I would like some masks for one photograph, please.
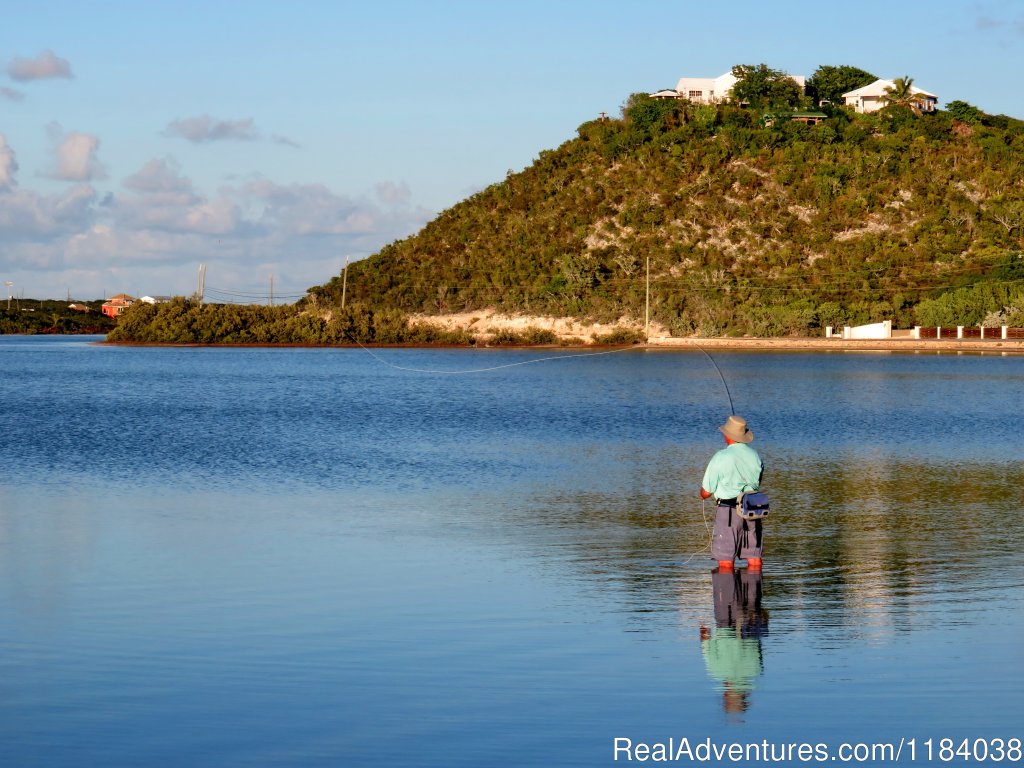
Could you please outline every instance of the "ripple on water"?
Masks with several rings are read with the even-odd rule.
[[[10,415],[1,433],[6,467],[0,491],[0,760],[5,764],[377,764],[382,765],[605,764],[612,736],[795,740],[1011,732],[1021,707],[1022,535],[1007,508],[1007,492],[1024,487],[1023,436],[1005,428],[1005,414],[1020,411],[1020,358],[715,354],[738,408],[753,424],[773,503],[763,575],[716,579],[706,548],[709,529],[695,490],[728,408],[719,379],[702,355],[633,353],[520,367],[473,377],[440,377],[387,370],[360,350],[108,349],[59,341],[0,341],[0,393]],[[428,369],[523,361],[530,351],[387,350],[388,357]]]

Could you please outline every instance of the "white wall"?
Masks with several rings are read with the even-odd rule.
[[[879,79],[872,83],[850,93],[860,93],[856,96],[852,97],[845,103],[854,107],[857,112],[866,113],[875,112],[886,105],[885,95],[887,88],[892,87],[894,83],[890,80]],[[912,85],[910,93],[922,95],[922,99],[920,103],[921,110],[925,112],[931,112],[935,110],[938,97],[924,96],[926,92]]]
[[[717,94],[716,84],[716,80],[711,78],[681,78],[676,85],[676,90],[680,95],[681,98],[689,99],[693,101],[707,103],[713,99],[722,98]],[[702,95],[698,97],[689,95],[691,91],[700,91]]]
[[[680,78],[675,88],[682,98],[686,98],[696,102],[707,103],[721,102],[727,99],[730,95],[731,90],[738,80],[730,71],[715,78],[698,78],[688,77]],[[805,76],[789,76],[799,85],[802,91],[805,87]],[[702,96],[690,96],[690,91],[700,91]]]
[[[856,109],[858,112],[865,113],[871,113],[877,111],[883,107],[885,103],[881,98],[877,97],[868,96],[857,99]]]
[[[891,321],[884,321],[884,322],[852,327],[846,326],[843,330],[843,339],[887,339],[892,337],[892,325]]]

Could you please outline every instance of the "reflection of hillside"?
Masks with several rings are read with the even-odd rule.
[[[1015,556],[1003,546],[1008,515],[1006,489],[1024,487],[1024,469],[1014,465],[901,461],[878,451],[847,458],[840,454],[810,461],[803,455],[799,471],[777,470],[769,475],[768,489],[773,500],[773,518],[767,523],[765,567],[773,582],[773,606],[811,623],[843,628],[864,638],[878,638],[912,625],[918,615],[913,604],[925,592],[933,599],[958,599],[965,578]],[[619,593],[616,603],[625,605],[639,623],[649,622],[684,603],[700,605],[705,587],[692,577],[711,568],[710,554],[699,551],[708,543],[708,533],[689,488],[664,490],[664,482],[654,489],[639,483],[623,494],[578,492],[545,497],[523,512],[529,517],[529,536],[542,538],[535,550],[547,557],[556,551],[559,563],[586,586]]]

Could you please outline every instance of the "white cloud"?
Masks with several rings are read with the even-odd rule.
[[[978,8],[975,18],[975,25],[978,30],[983,32],[1000,31],[1007,29],[1016,34],[1024,34],[1024,19],[1019,18],[1012,21],[992,16],[984,8]]]
[[[406,185],[387,181],[365,196],[343,196],[320,184],[282,184],[263,178],[226,185],[210,196],[199,190],[171,157],[150,160],[124,179],[119,192],[102,196],[90,185],[80,183],[62,194],[48,195],[0,188],[0,270],[25,287],[26,295],[63,296],[69,285],[80,298],[98,297],[105,292],[189,293],[194,287],[196,264],[205,263],[218,278],[209,282],[226,291],[262,291],[270,273],[277,277],[275,292],[292,295],[332,277],[348,255],[359,259],[393,240],[410,235],[425,223],[430,213],[409,205]],[[7,178],[13,182],[15,166],[4,142],[0,157],[9,159]]]
[[[299,184],[283,185],[261,178],[236,186],[223,187],[214,199],[198,192],[171,158],[150,161],[122,182],[128,193],[117,196],[112,206],[113,219],[119,229],[138,231],[144,230],[239,238],[251,246],[312,238],[345,240],[352,249],[368,251],[392,239],[403,236],[426,221],[429,214],[421,209],[388,210],[365,199],[356,199],[336,194],[322,184]],[[383,184],[393,199],[404,201],[408,195],[405,185]]]
[[[298,149],[302,149],[301,145],[285,136],[277,134],[273,134],[270,140],[274,143]]]
[[[161,159],[154,159],[145,164],[141,169],[124,180],[123,185],[127,188],[137,192],[156,194],[186,194],[191,198],[193,186],[191,180],[181,175],[177,165],[173,158],[168,157]]]
[[[57,179],[68,181],[88,181],[105,178],[106,174],[97,158],[100,141],[97,137],[90,134],[78,132],[64,133],[59,125],[51,124],[48,129],[53,143],[54,165],[47,175]]]
[[[202,257],[208,247],[206,238],[188,233],[173,233],[159,230],[139,229],[127,229],[107,224],[97,224],[69,238],[63,245],[64,261],[68,266],[106,271],[135,272],[147,271],[155,265],[177,265]],[[173,291],[157,291],[152,292],[172,293]]]
[[[214,201],[197,200],[187,204],[176,204],[163,199],[156,199],[146,196],[125,199],[118,202],[114,219],[121,229],[138,231],[146,230],[209,235],[222,235],[235,232],[239,228],[240,218],[237,207],[229,201],[223,199]]]
[[[116,221],[125,228],[136,230],[148,229],[209,235],[230,233],[237,228],[241,217],[238,208],[232,201],[222,198],[211,202],[195,191],[191,180],[181,174],[173,159],[165,158],[148,162],[139,171],[125,179],[123,183],[133,194],[115,198],[114,207]]]
[[[0,189],[10,188],[14,186],[16,182],[14,177],[18,169],[18,166],[13,149],[7,144],[6,137],[0,133]]]
[[[408,186],[404,183],[396,184],[392,182],[381,182],[376,185],[375,191],[379,199],[388,204],[394,205],[407,203],[411,197],[411,192]]]
[[[0,96],[11,101],[20,101],[24,100],[24,94],[18,90],[8,87],[0,87]]]
[[[0,191],[0,241],[5,247],[0,252],[8,259],[18,252],[8,246],[28,241],[36,245],[68,236],[92,225],[96,215],[97,191],[89,185],[79,184],[58,195],[43,195],[30,191],[12,190]]]
[[[246,118],[238,120],[217,120],[208,115],[171,121],[165,130],[166,135],[183,138],[193,143],[206,143],[223,140],[248,141],[257,139],[258,135],[255,131],[252,118]]]
[[[28,81],[55,78],[61,78],[72,79],[73,75],[68,61],[55,55],[52,50],[45,50],[34,58],[14,58],[8,66],[7,71],[11,78],[17,81]]]
[[[296,235],[312,235],[346,234],[358,230],[365,230],[369,225],[363,211],[346,197],[335,194],[321,184],[306,184],[278,185],[266,179],[247,183],[240,191],[241,196],[263,210],[257,219],[266,230]]]

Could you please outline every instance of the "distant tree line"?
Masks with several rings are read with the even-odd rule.
[[[473,333],[463,330],[446,330],[428,321],[415,321],[402,311],[391,308],[376,310],[364,304],[350,304],[321,313],[299,305],[276,306],[205,304],[180,298],[168,303],[153,305],[137,302],[120,316],[117,327],[108,335],[107,341],[114,343],[131,343],[256,345],[277,344],[342,346],[351,345],[437,345],[470,346],[485,343],[489,345],[540,345],[560,343],[553,332],[538,328],[527,328],[521,331],[483,329]],[[643,340],[633,331],[614,331],[593,341],[605,344],[628,344]]]
[[[103,315],[100,311],[101,301],[76,302],[89,308],[88,312],[69,308],[69,301],[24,299],[13,299],[0,301],[0,334],[105,334],[115,327],[116,321]]]

